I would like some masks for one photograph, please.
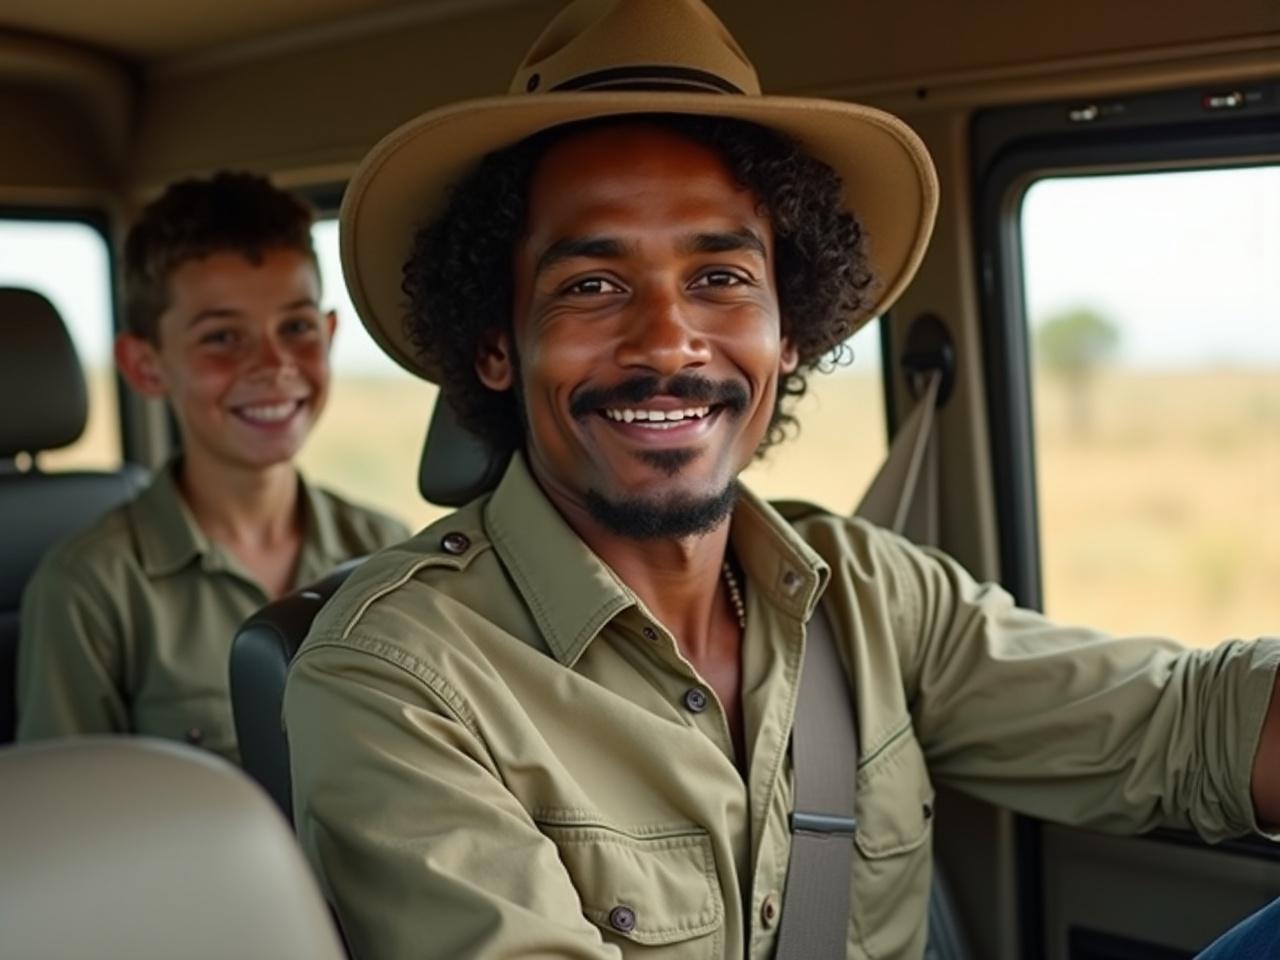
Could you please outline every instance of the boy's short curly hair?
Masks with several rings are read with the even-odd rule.
[[[456,186],[441,216],[418,230],[402,282],[410,307],[406,323],[411,341],[437,358],[443,391],[464,426],[500,453],[523,447],[523,426],[512,391],[496,392],[484,387],[474,370],[479,344],[486,331],[511,329],[514,248],[525,228],[529,185],[540,160],[554,144],[576,134],[613,125],[653,124],[717,151],[736,179],[757,195],[769,214],[775,237],[776,279],[785,330],[799,353],[799,368],[782,379],[769,430],[760,452],[783,438],[796,423],[789,411],[791,403],[806,392],[808,375],[821,365],[838,363],[848,355],[843,342],[852,331],[849,319],[863,304],[863,293],[871,282],[860,224],[842,206],[842,181],[832,168],[806,154],[797,142],[754,123],[726,118],[673,115],[625,115],[585,121],[552,128],[487,156]]]
[[[127,236],[124,254],[125,328],[133,334],[158,343],[158,320],[168,307],[168,283],[173,270],[186,261],[225,251],[238,252],[256,266],[269,249],[286,248],[307,255],[319,270],[310,231],[316,214],[305,201],[272,185],[266,178],[246,172],[220,172],[207,179],[187,179],[171,184],[159,198],[147,205]]]

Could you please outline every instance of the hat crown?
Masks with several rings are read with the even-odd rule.
[[[559,91],[681,90],[686,92],[761,94],[755,68],[719,19],[699,0],[575,0],[549,24],[532,46],[514,75],[510,88],[512,94],[538,94]]]

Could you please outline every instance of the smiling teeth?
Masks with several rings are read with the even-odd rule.
[[[286,419],[294,413],[298,406],[298,401],[289,401],[280,404],[247,406],[240,409],[241,414],[250,419],[267,422],[278,422]]]
[[[679,421],[687,419],[700,419],[708,415],[711,409],[708,405],[702,407],[663,411],[659,410],[631,409],[607,409],[603,412],[608,418],[617,422],[630,423],[634,421],[656,422],[661,421]]]

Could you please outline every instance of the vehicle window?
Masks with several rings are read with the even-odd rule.
[[[1046,179],[1035,183],[1023,198],[1021,231],[1032,375],[1043,593],[1046,612],[1057,620],[1090,623],[1119,633],[1162,632],[1199,645],[1252,634],[1280,616],[1280,287],[1280,166]]]
[[[378,508],[418,529],[449,511],[426,502],[417,491],[418,464],[437,391],[433,385],[411,375],[388,358],[367,334],[348,296],[342,276],[338,244],[338,220],[326,219],[318,221],[312,231],[320,266],[325,304],[338,312],[338,324],[331,355],[332,381],[329,404],[298,460],[307,476],[348,498]]]
[[[39,463],[45,469],[117,469],[122,461],[118,391],[112,352],[113,335],[111,270],[107,241],[99,231],[85,222],[0,218],[0,286],[22,287],[40,292],[56,307],[68,329],[86,374],[89,404],[87,428],[75,444],[39,455]]]
[[[886,455],[887,446],[879,319],[860,330],[849,342],[853,362],[810,375],[808,391],[794,406],[800,431],[772,448],[762,460],[755,461],[742,476],[755,492],[772,499],[797,499],[813,502],[838,513],[850,514],[867,488]]]

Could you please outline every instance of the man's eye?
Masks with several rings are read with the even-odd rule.
[[[747,278],[733,271],[721,270],[714,270],[701,275],[693,282],[692,287],[726,287],[742,285],[750,282]]]
[[[605,278],[599,277],[590,277],[578,281],[566,287],[564,293],[587,296],[617,293],[621,292],[621,288],[615,283]]]

